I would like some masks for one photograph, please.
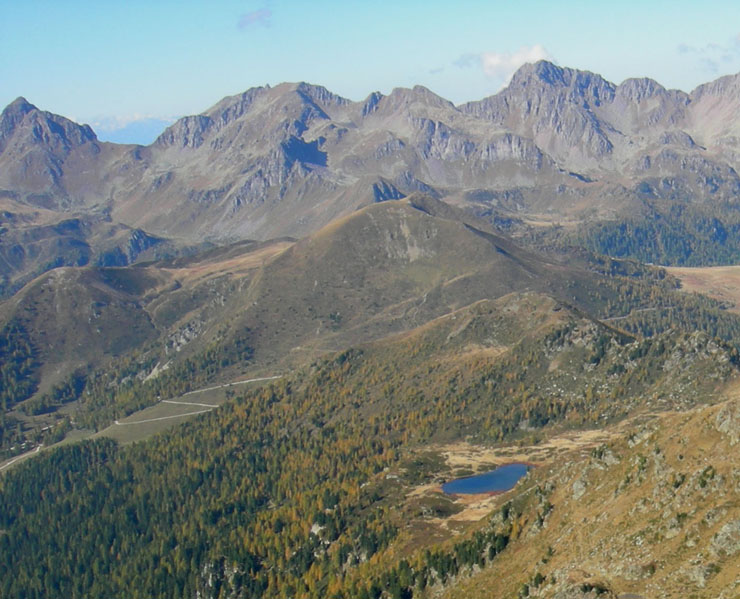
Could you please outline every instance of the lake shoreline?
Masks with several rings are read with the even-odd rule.
[[[495,496],[508,492],[533,468],[538,467],[533,462],[517,461],[500,465],[488,472],[454,479],[441,485],[440,490],[445,494],[451,497],[462,497],[469,498],[476,496],[482,498]]]

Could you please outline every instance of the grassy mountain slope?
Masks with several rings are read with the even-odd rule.
[[[478,230],[458,218],[438,216],[409,200],[371,206],[336,222],[295,245],[267,266],[246,292],[243,313],[237,317],[236,325],[251,329],[255,347],[283,354],[297,345],[333,349],[409,328],[479,299],[494,298],[515,290],[556,288],[562,278],[578,278],[581,274],[518,248],[505,238]],[[435,204],[442,211],[445,205]]]
[[[43,275],[2,307],[5,317],[23,326],[35,351],[34,356],[40,368],[39,376],[49,380],[49,384],[59,382],[59,378],[77,368],[100,364],[105,356],[120,356],[148,341],[156,339],[156,331],[147,314],[140,308],[138,290],[127,290],[115,285],[106,269],[85,269],[63,268]],[[144,287],[156,284],[155,280],[143,276],[139,281]]]
[[[0,503],[3,593],[12,597],[24,588],[27,596],[194,596],[277,596],[322,597],[334,595],[350,597],[405,554],[410,559],[431,542],[420,537],[410,546],[405,530],[410,513],[398,509],[406,492],[383,469],[399,467],[429,442],[454,440],[493,441],[537,434],[547,427],[599,423],[664,401],[703,401],[736,371],[730,352],[701,335],[667,334],[651,342],[635,340],[537,294],[511,294],[494,301],[480,302],[406,333],[324,358],[261,391],[246,394],[195,421],[146,442],[121,449],[101,441],[63,448],[22,464],[0,480]],[[522,322],[530,325],[522,337]]]
[[[63,269],[44,275],[2,306],[0,316],[6,327],[19,322],[31,352],[26,368],[32,370],[37,386],[10,402],[16,404],[35,392],[33,412],[48,412],[79,397],[84,399],[80,422],[99,427],[166,396],[171,397],[201,386],[238,380],[253,373],[274,374],[299,366],[320,355],[412,329],[477,302],[499,298],[513,292],[539,292],[637,336],[652,336],[677,326],[686,331],[697,329],[736,345],[740,344],[740,320],[713,301],[681,295],[664,273],[632,264],[567,255],[549,258],[522,249],[481,222],[442,202],[418,196],[409,199],[372,205],[338,221],[302,241],[280,240],[266,243],[246,242],[188,257],[131,267]],[[54,386],[71,384],[76,372],[88,381],[86,387],[72,393]],[[29,427],[41,429],[54,423],[47,417]],[[520,334],[526,335],[528,322],[522,321]]]
[[[738,441],[738,401],[736,396],[716,406],[660,416],[624,428],[619,439],[593,450],[590,455],[537,471],[529,477],[513,502],[514,517],[504,521],[498,513],[491,518],[491,526],[517,529],[516,539],[489,567],[463,577],[439,595],[449,598],[505,597],[522,596],[555,598],[618,597],[664,598],[671,597],[724,598],[738,596],[737,557],[740,547],[740,506],[737,501],[738,473],[735,448]]]
[[[233,288],[235,279],[247,280],[272,256],[291,243],[278,241],[272,244],[241,243],[228,248],[212,250],[196,257],[182,258],[152,266],[113,268],[86,267],[57,269],[36,279],[0,306],[0,336],[3,346],[4,410],[11,410],[2,428],[14,434],[3,439],[3,449],[15,446],[15,452],[21,451],[23,441],[39,442],[49,435],[49,427],[67,427],[75,417],[75,406],[81,397],[90,404],[78,418],[80,426],[90,423],[90,415],[98,406],[111,404],[117,393],[142,380],[159,366],[160,372],[170,362],[187,361],[185,353],[207,354],[213,360],[213,343],[206,341],[193,352],[182,351],[200,334],[204,324],[227,317],[220,312],[224,298]],[[203,379],[204,373],[193,377],[192,363],[178,372],[188,385]],[[153,401],[148,395],[142,395],[137,402]]]

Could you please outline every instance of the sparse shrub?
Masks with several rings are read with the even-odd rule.
[[[698,482],[700,488],[705,488],[709,481],[713,479],[716,473],[714,467],[710,465],[705,468],[700,475]]]

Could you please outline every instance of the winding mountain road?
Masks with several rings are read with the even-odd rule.
[[[129,422],[121,422],[115,419],[114,424],[118,426],[128,426],[185,417],[205,413],[211,411],[219,406],[216,405],[185,401],[170,400],[161,400],[154,405],[163,403],[199,407],[204,407],[208,409],[185,413],[141,420]],[[274,376],[253,378],[214,386],[190,391],[178,397],[182,398],[191,395],[254,382],[259,382],[280,379],[284,375],[276,375]]]
[[[208,408],[186,413],[153,418],[129,422],[122,422],[115,420],[113,424],[119,426],[127,426],[138,425],[147,423],[191,416],[209,412],[218,407],[218,405],[169,399],[167,400],[160,400],[156,405],[163,403],[188,406]],[[206,388],[199,389],[191,391],[179,396],[180,399],[190,395],[216,390],[249,383],[273,380],[283,378],[283,375],[274,375],[276,376],[261,377],[227,383]],[[35,449],[20,455],[0,465],[0,472],[1,472],[18,462],[33,455],[38,454],[44,446],[39,444]]]
[[[5,469],[17,462],[39,452],[44,445],[40,445],[33,450],[20,455],[10,460],[1,466],[0,467],[0,471]]]

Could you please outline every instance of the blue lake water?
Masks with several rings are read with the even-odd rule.
[[[526,464],[514,463],[499,467],[492,471],[478,475],[457,479],[449,482],[442,485],[443,492],[450,494],[471,494],[493,492],[501,492],[506,491],[514,487],[518,480],[524,476],[532,466]]]

